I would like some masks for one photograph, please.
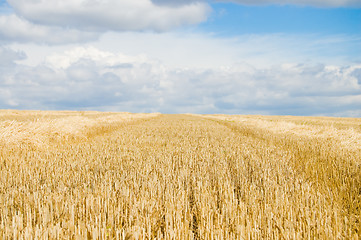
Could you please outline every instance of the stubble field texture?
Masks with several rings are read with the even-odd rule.
[[[343,118],[269,116],[215,115],[180,115],[80,112],[16,111],[3,110],[0,114],[0,239],[359,239],[361,235],[361,119]]]

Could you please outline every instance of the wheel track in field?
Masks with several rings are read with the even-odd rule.
[[[269,163],[262,164],[262,154],[259,150],[267,147],[263,145],[259,146],[262,142],[253,143],[253,139],[239,131],[214,121],[188,115],[163,115],[143,122],[128,125],[109,135],[112,145],[122,146],[120,151],[123,155],[122,159],[129,162],[128,167],[132,169],[129,175],[134,176],[139,169],[152,168],[150,176],[155,172],[159,178],[172,178],[171,173],[181,178],[186,192],[185,203],[189,208],[189,228],[196,238],[202,235],[201,225],[207,225],[200,218],[201,198],[206,197],[201,194],[195,195],[196,189],[201,185],[208,185],[209,190],[215,191],[215,207],[219,215],[227,214],[224,208],[226,198],[222,192],[219,174],[223,174],[221,179],[228,178],[230,191],[235,197],[232,201],[247,204],[254,204],[251,199],[247,199],[247,190],[242,184],[247,184],[254,189],[255,196],[260,199],[264,198],[263,193],[268,182],[288,182],[288,176],[292,175],[292,170],[287,167],[282,167],[282,174],[276,174],[277,181],[272,175],[272,169]],[[236,223],[229,224],[229,232],[235,231]],[[146,169],[143,177],[147,179],[149,173]],[[152,159],[152,164],[147,164],[148,158]],[[279,157],[281,153],[275,152],[275,157]],[[278,165],[286,165],[281,160]],[[131,168],[135,163],[137,167]],[[268,174],[263,172],[268,169]],[[163,222],[164,217],[159,217]],[[137,161],[143,159],[141,163]],[[172,186],[176,188],[180,186]]]

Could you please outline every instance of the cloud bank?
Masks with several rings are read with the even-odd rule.
[[[232,1],[156,0],[85,0],[62,1],[58,0],[7,0],[11,7],[0,13],[0,108],[66,110],[97,110],[143,112],[185,113],[272,114],[347,116],[361,117],[361,68],[358,48],[360,40],[359,36],[306,36],[275,34],[255,36],[247,35],[224,39],[207,34],[199,34],[171,31],[181,26],[197,24],[208,19],[211,3]],[[255,5],[274,4],[291,4],[324,7],[359,7],[360,1],[282,0],[233,0],[234,3]],[[167,31],[171,33],[154,33]],[[30,61],[26,60],[28,53]]]
[[[0,108],[39,109],[62,109],[85,110],[90,109],[118,111],[149,112],[180,113],[189,112],[202,113],[276,114],[311,115],[352,116],[361,116],[361,112],[359,108],[361,104],[361,65],[345,66],[337,66],[293,64],[284,64],[262,69],[240,66],[226,67],[215,69],[202,69],[170,68],[145,56],[131,56],[106,52],[93,47],[78,47],[60,54],[51,55],[43,63],[31,68],[15,62],[24,58],[24,54],[7,49],[0,49],[0,62],[7,63],[7,67],[0,68]]]
[[[24,42],[35,42],[38,44],[55,44],[76,43],[80,43],[89,41],[97,39],[100,35],[98,33],[81,31],[74,29],[66,29],[59,27],[52,27],[35,24],[30,22],[25,19],[18,16],[14,14],[0,16],[0,43],[17,42],[23,43]]]
[[[134,31],[151,30],[160,32],[169,30],[183,25],[196,24],[206,20],[209,11],[209,7],[206,3],[196,2],[192,2],[188,4],[179,6],[161,5],[155,4],[149,0],[73,0],[69,1],[59,0],[8,0],[8,2],[18,15],[36,24],[80,29],[87,31]]]
[[[93,41],[110,31],[117,32],[125,32],[129,31],[144,32],[148,31],[155,32],[162,32],[171,31],[183,26],[194,25],[207,21],[212,10],[212,3],[221,2],[230,2],[251,5],[261,5],[274,4],[283,5],[287,4],[323,7],[361,7],[361,2],[357,0],[268,0],[217,0],[213,1],[197,0],[70,0],[7,0],[8,5],[0,7],[4,11],[0,15],[0,44],[12,42],[30,42],[40,44],[53,44],[81,43]]]

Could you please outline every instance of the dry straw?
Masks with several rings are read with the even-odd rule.
[[[361,178],[360,163],[361,119],[209,115],[172,115],[84,112],[41,112],[1,111],[0,116],[0,239],[357,239],[361,237],[360,200]]]

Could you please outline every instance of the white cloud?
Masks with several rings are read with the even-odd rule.
[[[94,47],[78,47],[68,50],[61,54],[52,54],[46,58],[46,64],[50,64],[54,68],[67,68],[74,64],[74,63],[78,62],[82,60],[90,60],[96,62],[98,66],[114,68],[118,66],[125,66],[123,65],[135,62],[142,63],[147,61],[146,57],[141,55],[137,56],[128,56],[120,53],[116,54],[110,52],[102,51]]]
[[[82,43],[94,41],[105,33],[114,32],[120,32],[128,35],[130,31],[137,31],[143,34],[148,31],[165,32],[184,25],[197,24],[206,20],[211,10],[210,1],[186,0],[85,0],[7,0],[11,7],[5,7],[6,11],[0,15],[0,44],[12,42],[23,43],[32,42],[38,44],[57,44]],[[360,0],[334,0],[330,1],[322,0],[288,0],[284,1],[278,0],[234,0],[234,2],[241,4],[292,4],[331,7],[344,6],[361,6]],[[200,49],[205,49],[199,42]],[[181,35],[180,39],[185,40]],[[225,3],[230,1],[224,0]],[[178,51],[178,54],[183,52]]]
[[[16,64],[18,52],[7,50],[0,54],[0,61],[10,63],[7,68],[0,68],[0,89],[1,97],[0,108],[41,109],[71,109],[75,110],[88,109],[141,112],[163,112],[238,113],[313,115],[361,116],[359,110],[361,102],[361,85],[358,78],[361,65],[343,66],[316,64],[298,64],[288,63],[266,68],[238,65],[231,67],[214,68],[204,69],[167,67],[160,62],[152,60],[144,56],[130,56],[123,54],[105,51],[92,47],[85,48],[81,47],[50,56],[47,61],[34,67]]]
[[[100,34],[95,33],[80,31],[73,29],[66,29],[58,27],[51,27],[40,25],[34,24],[14,14],[9,15],[0,15],[0,42],[35,42],[38,44],[50,44],[77,43],[93,40],[97,38]]]
[[[204,0],[152,0],[152,2],[159,5],[174,6],[178,6],[190,4],[196,2],[200,2]]]
[[[13,43],[0,48],[0,108],[38,109],[109,110],[116,111],[149,112],[242,113],[310,115],[361,116],[361,65],[354,63],[360,60],[359,37],[273,34],[269,35],[243,35],[233,38],[221,38],[208,34],[200,34],[180,31],[160,33],[152,32],[169,30],[182,25],[198,23],[206,19],[209,8],[206,1],[181,0],[176,2],[164,0],[77,0],[70,1],[44,0],[8,0],[15,12],[0,16],[0,44]],[[267,0],[260,1],[234,0],[241,4],[291,4],[334,7],[354,5],[355,1],[317,1],[297,0],[293,1]]]
[[[14,65],[16,61],[24,60],[27,57],[25,53],[21,51],[14,51],[8,48],[0,47],[0,67],[7,67],[10,65]]]
[[[75,28],[90,31],[107,31],[146,30],[165,31],[179,26],[198,23],[206,20],[209,10],[209,6],[205,3],[195,2],[190,4],[174,7],[155,4],[149,0],[8,0],[8,2],[14,9],[17,14],[32,22],[39,24]]]
[[[276,64],[281,64],[287,62],[305,63],[312,64],[323,63],[329,65],[345,65],[360,60],[361,51],[359,47],[360,38],[345,36],[296,35],[282,34],[250,35],[242,35],[232,38],[222,38],[208,34],[176,32],[169,32],[160,34],[131,32],[124,33],[108,33],[104,35],[94,44],[97,48],[106,50],[109,52],[123,52],[128,55],[137,55],[144,54],[158,60],[171,67],[194,68],[216,68],[222,66],[231,66],[236,63],[245,67],[249,65],[262,68]],[[354,49],[349,53],[349,49]]]

